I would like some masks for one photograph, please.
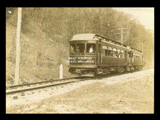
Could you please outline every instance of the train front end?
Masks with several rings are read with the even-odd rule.
[[[95,35],[96,34],[77,34],[79,35],[74,35],[72,39],[70,41],[70,54],[68,60],[69,58],[69,72],[73,74],[77,74],[81,76],[90,75],[94,75],[96,71],[97,67],[97,44],[98,40]]]

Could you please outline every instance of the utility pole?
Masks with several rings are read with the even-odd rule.
[[[126,28],[121,28],[116,30],[120,30],[122,32],[118,33],[113,33],[116,34],[121,34],[121,44],[123,44],[123,34],[126,33],[130,33],[128,32],[123,32],[124,29],[128,29]]]
[[[100,22],[101,24],[100,18],[101,8],[99,8],[98,17],[98,33],[101,33],[101,25]]]
[[[15,74],[15,84],[18,84],[19,82],[19,71],[20,57],[20,33],[21,27],[22,13],[22,8],[19,7],[18,9],[18,13],[17,28],[17,34],[16,49],[16,59]]]

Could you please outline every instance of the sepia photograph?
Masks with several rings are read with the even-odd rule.
[[[6,21],[5,20],[6,41],[6,84],[5,88],[6,94],[6,114],[92,114],[154,114],[154,29],[154,15],[155,7],[5,7]]]

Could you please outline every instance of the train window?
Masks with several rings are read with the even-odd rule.
[[[138,60],[138,56],[135,56],[135,60]]]
[[[135,60],[140,60],[140,56],[135,56]]]
[[[84,54],[85,48],[85,44],[83,43],[78,43],[77,45],[76,52],[82,54]]]
[[[107,56],[113,56],[113,51],[111,47],[108,47],[107,54]]]
[[[140,56],[140,60],[142,61],[142,56]]]
[[[105,50],[105,56],[108,56],[108,50]]]
[[[109,56],[113,55],[112,52],[114,51],[109,50],[105,50],[105,56]]]
[[[118,52],[117,51],[113,51],[113,57],[115,58],[119,58]]]
[[[136,56],[134,55],[133,54],[134,62],[136,60]]]
[[[111,50],[107,50],[107,56],[111,56]]]
[[[133,56],[133,52],[131,51],[129,51],[128,54],[131,59]]]
[[[90,53],[95,53],[95,50],[96,46],[97,45],[88,43],[87,46],[87,51],[85,52]]]
[[[113,51],[110,51],[110,56],[113,56]]]
[[[117,50],[115,53],[117,58],[119,58],[119,52]]]
[[[118,53],[116,49],[114,47],[113,50],[113,57],[116,58],[118,57]]]
[[[120,58],[120,51],[121,50],[117,49],[117,58]]]
[[[119,54],[119,58],[124,58],[124,53],[120,52]]]
[[[128,56],[128,54],[126,50],[125,52],[125,58],[129,57]]]
[[[124,51],[122,54],[122,58],[124,58]]]
[[[70,53],[73,54],[75,53],[75,44],[70,44]]]
[[[124,58],[124,51],[122,49],[119,54],[119,58]]]
[[[122,58],[122,52],[119,53],[119,58]]]
[[[131,57],[131,52],[129,51],[128,53],[128,57]]]

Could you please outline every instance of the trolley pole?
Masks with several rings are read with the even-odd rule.
[[[16,59],[15,74],[15,84],[18,84],[19,82],[19,71],[20,57],[20,35],[21,27],[22,13],[22,8],[19,7],[18,9],[18,13],[17,28],[17,34],[16,49]]]

